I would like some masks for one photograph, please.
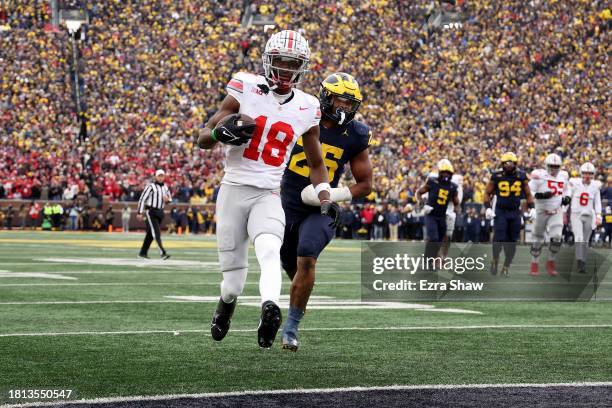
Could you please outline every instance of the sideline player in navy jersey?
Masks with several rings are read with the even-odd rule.
[[[319,255],[334,236],[339,216],[339,208],[336,203],[335,219],[331,220],[329,216],[321,215],[314,188],[309,179],[309,169],[300,138],[292,151],[289,165],[284,173],[281,185],[281,197],[286,219],[285,233],[281,253],[282,266],[292,280],[289,314],[282,332],[282,349],[296,351],[298,347],[297,335],[299,322],[304,314],[308,300],[314,286],[316,261]],[[326,78],[321,84],[319,96],[322,114],[320,125],[320,140],[325,164],[328,169],[332,202],[347,201],[370,194],[372,183],[372,169],[367,150],[370,142],[371,132],[365,124],[353,119],[363,99],[358,83],[352,76],[345,73],[334,73]],[[349,163],[356,183],[350,186],[337,187],[346,163]]]
[[[451,181],[454,170],[453,166],[448,159],[441,159],[438,164],[438,178],[428,177],[426,182],[417,190],[416,196],[420,206],[421,195],[428,193],[427,203],[423,206],[427,236],[427,241],[424,255],[426,259],[437,257],[447,230],[446,219],[446,213],[449,202],[453,203],[455,207],[455,212],[459,214],[458,186]],[[431,269],[428,265],[425,269]]]
[[[521,198],[525,198],[529,209],[528,218],[535,217],[534,201],[528,183],[526,173],[517,169],[518,157],[512,152],[506,152],[501,157],[502,168],[494,172],[485,190],[484,203],[486,210],[486,218],[490,220],[494,218],[493,256],[490,273],[497,275],[499,258],[503,247],[505,255],[504,263],[502,269],[502,274],[507,277],[509,273],[509,267],[515,255],[517,242],[520,234],[521,224],[521,217],[520,204]],[[495,210],[491,208],[492,197],[496,197]]]

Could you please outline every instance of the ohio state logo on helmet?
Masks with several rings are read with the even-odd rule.
[[[310,54],[308,43],[301,34],[292,30],[284,30],[271,36],[267,43],[262,57],[264,70],[264,76],[270,81],[272,85],[278,88],[285,88],[292,87],[299,83],[308,69]]]

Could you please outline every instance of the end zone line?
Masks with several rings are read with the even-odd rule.
[[[564,325],[476,325],[454,326],[398,326],[376,327],[345,327],[301,328],[300,331],[318,332],[327,331],[379,331],[383,330],[394,331],[424,331],[447,330],[455,330],[510,329],[565,329],[612,328],[612,324],[568,324]],[[138,330],[116,331],[88,331],[66,332],[43,332],[21,333],[1,333],[0,337],[33,337],[54,336],[121,335],[171,334],[194,333],[209,333],[209,329],[177,329],[173,330]],[[231,332],[238,333],[247,333],[254,332],[258,329],[254,328],[252,329],[232,329]]]
[[[335,388],[293,389],[269,390],[258,390],[223,392],[191,394],[176,394],[141,396],[112,397],[104,398],[73,400],[65,400],[53,402],[40,402],[0,405],[1,408],[35,407],[40,406],[47,407],[74,404],[89,404],[135,402],[140,401],[159,401],[168,400],[237,397],[244,396],[302,394],[321,394],[351,392],[388,391],[442,390],[469,389],[506,388],[529,388],[576,387],[607,387],[612,386],[612,382],[570,382],[568,383],[511,383],[489,384],[434,384],[412,385],[371,386],[367,387],[362,386]]]

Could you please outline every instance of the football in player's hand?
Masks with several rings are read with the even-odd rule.
[[[254,120],[250,117],[244,114],[236,113],[237,114],[232,114],[225,117],[215,126],[214,135],[215,139],[223,143],[238,146],[248,142],[252,138],[256,125]]]

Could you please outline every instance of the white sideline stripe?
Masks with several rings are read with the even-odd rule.
[[[595,328],[612,328],[612,324],[590,325],[580,325],[478,325],[456,326],[400,326],[378,327],[337,327],[315,328],[301,328],[300,331],[317,332],[346,331],[425,331],[448,330],[456,330],[511,329],[572,329]],[[56,332],[11,333],[0,334],[0,337],[42,337],[46,336],[53,337],[61,336],[114,335],[134,335],[161,334],[204,333],[209,333],[210,329],[188,329],[184,330],[178,329],[176,330],[159,330],[105,331]],[[232,329],[231,332],[238,333],[249,333],[254,332],[258,329]]]
[[[205,282],[197,283],[175,282],[151,283],[131,283],[114,282],[110,283],[28,283],[0,284],[0,287],[19,287],[26,286],[24,287],[35,286],[153,286],[176,285],[203,286],[219,286],[219,282]],[[360,282],[350,281],[326,281],[322,282],[317,282],[317,285],[360,284]],[[246,285],[259,285],[259,282],[245,282]],[[287,285],[291,284],[291,282],[283,282],[283,284]]]
[[[142,401],[154,401],[173,400],[185,398],[214,398],[286,394],[320,394],[350,392],[389,391],[434,390],[479,389],[496,388],[539,388],[562,387],[605,387],[612,386],[612,382],[576,382],[572,383],[510,383],[488,384],[439,384],[405,385],[377,386],[365,387],[361,386],[337,388],[293,389],[269,390],[255,390],[191,394],[177,394],[102,398],[52,402],[40,402],[0,406],[0,408],[34,407],[39,406],[57,406],[67,404],[81,404],[114,403]]]

